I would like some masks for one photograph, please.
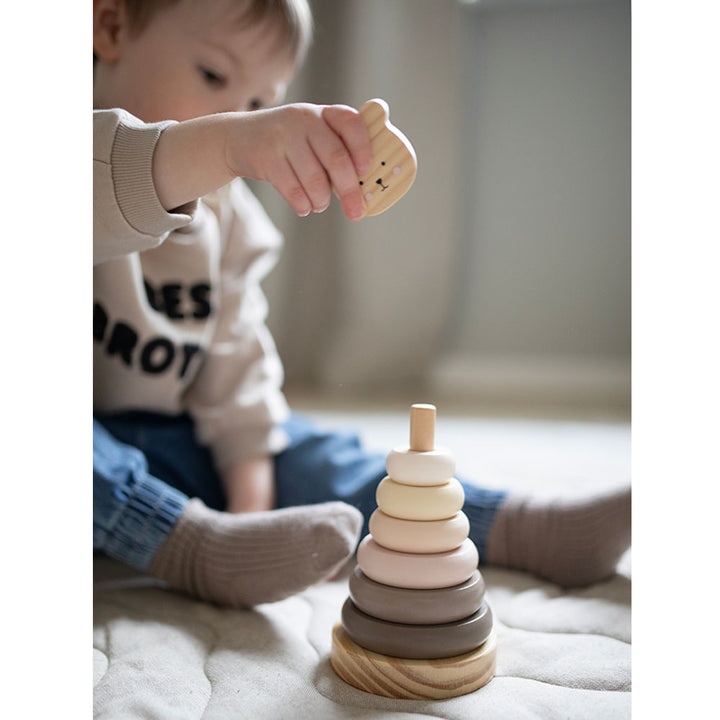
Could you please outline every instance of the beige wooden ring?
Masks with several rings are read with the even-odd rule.
[[[349,580],[349,595],[356,607],[367,614],[386,621],[408,624],[438,624],[456,621],[474,614],[481,606],[485,591],[485,584],[479,570],[475,570],[469,579],[463,583],[451,587],[431,589],[418,589],[400,588],[380,583],[368,578],[357,565]]]
[[[343,627],[354,642],[367,649],[390,656],[413,659],[433,659],[455,656],[469,652],[482,645],[491,633],[493,626],[492,612],[484,601],[479,609],[471,616],[454,622],[431,625],[412,625],[388,622],[363,613],[348,598],[343,605],[341,616]]]
[[[448,449],[442,448],[436,448],[432,451],[420,452],[410,450],[408,446],[395,447],[387,456],[386,465],[387,473],[394,481],[404,484],[422,486],[443,484],[454,476],[456,467],[455,459]]]
[[[462,486],[456,478],[452,478],[444,484],[424,487],[414,486],[398,483],[386,476],[377,487],[376,494],[377,504],[384,513],[400,519],[429,521],[447,519],[456,514],[462,507],[464,503],[464,491]]]
[[[386,549],[374,541],[371,535],[367,535],[359,545],[357,553],[357,562],[364,574],[376,582],[397,587],[421,589],[447,587],[460,584],[466,581],[477,568],[479,559],[477,548],[471,540],[467,539],[456,549],[448,552],[428,554],[405,553]]]
[[[369,531],[377,543],[386,548],[397,551],[415,553],[435,553],[449,551],[460,546],[469,535],[469,522],[467,517],[461,510],[448,519],[428,521],[405,520],[388,515],[378,508],[371,516],[369,522]]]

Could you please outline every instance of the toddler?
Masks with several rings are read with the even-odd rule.
[[[282,367],[265,322],[267,307],[259,284],[276,261],[282,239],[241,177],[270,181],[300,217],[327,209],[334,191],[350,221],[363,218],[363,206],[357,179],[370,165],[369,137],[356,110],[342,105],[279,104],[311,41],[312,21],[306,0],[94,0],[94,548],[202,599],[235,607],[280,600],[334,573],[352,554],[375,506],[375,488],[385,473],[383,456],[366,453],[355,435],[327,433],[289,411],[281,391]],[[523,569],[567,586],[589,584],[610,575],[630,540],[630,488],[571,502],[543,502],[463,483],[472,535],[482,561]]]

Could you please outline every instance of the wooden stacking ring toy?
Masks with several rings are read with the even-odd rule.
[[[434,448],[435,406],[417,403],[410,408],[410,446],[391,451],[387,463],[388,476],[379,483],[376,494],[378,508],[369,519],[369,533],[358,546],[357,564],[349,581],[349,594],[341,610],[341,620],[332,631],[331,665],[338,676],[358,689],[386,697],[440,699],[473,692],[494,678],[497,645],[492,612],[485,598],[485,584],[478,568],[478,550],[469,536],[471,523],[461,509],[464,502],[464,488],[453,475],[456,465],[448,452]]]

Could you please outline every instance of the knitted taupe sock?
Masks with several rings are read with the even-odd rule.
[[[631,491],[629,487],[595,494],[583,499],[547,500],[509,496],[498,509],[488,539],[486,550],[486,561],[490,564],[526,570],[566,587],[583,586],[602,580],[613,574],[619,559],[631,542]]]
[[[173,588],[211,602],[238,607],[281,600],[333,574],[354,552],[362,524],[362,514],[346,503],[336,502],[245,514],[230,514],[209,509],[197,498],[188,502],[178,522],[151,562],[149,571]]]

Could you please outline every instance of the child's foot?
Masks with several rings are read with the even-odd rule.
[[[488,564],[510,567],[528,571],[567,587],[589,585],[612,575],[621,556],[631,544],[631,491],[629,486],[619,490],[601,493],[579,500],[545,500],[508,496],[497,510],[488,538],[485,558]]]
[[[188,502],[178,522],[151,562],[150,572],[174,588],[205,600],[232,606],[247,606],[280,600],[304,589],[336,572],[355,550],[362,523],[362,513],[345,503],[335,502],[246,514],[231,514],[208,509],[198,498]]]

